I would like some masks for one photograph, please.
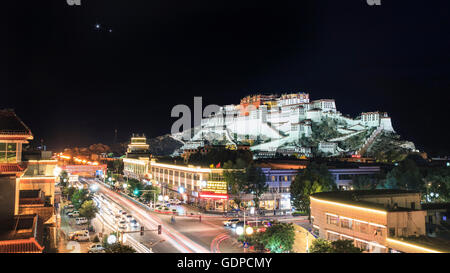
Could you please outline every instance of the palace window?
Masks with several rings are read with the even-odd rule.
[[[17,162],[17,153],[16,155],[17,149],[17,144],[15,143],[0,143],[0,163],[12,163]]]

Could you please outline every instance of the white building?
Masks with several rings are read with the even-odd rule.
[[[320,123],[324,118],[336,120],[339,125],[337,129],[342,136],[334,140],[326,140],[326,142],[337,142],[372,128],[377,128],[388,131],[393,131],[390,117],[385,112],[368,112],[362,113],[360,118],[353,119],[342,115],[337,109],[335,99],[322,99],[310,101],[309,94],[301,92],[297,93],[279,95],[256,95],[244,97],[238,105],[223,105],[218,112],[202,119],[201,125],[192,138],[185,137],[190,134],[181,133],[172,137],[186,141],[186,148],[203,140],[218,140],[229,143],[246,142],[252,144],[251,151],[265,151],[273,153],[280,147],[288,144],[297,145],[299,139],[311,137],[312,133],[312,123]],[[333,150],[331,154],[336,154],[338,149],[329,144],[329,148],[322,147],[326,150]]]

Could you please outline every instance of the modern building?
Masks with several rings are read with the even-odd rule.
[[[329,240],[352,240],[356,246],[362,248],[365,252],[378,253],[413,252],[424,253],[449,252],[448,244],[426,236],[425,221],[426,211],[422,209],[420,204],[421,196],[420,192],[416,192],[401,190],[370,190],[366,191],[345,191],[325,192],[313,194],[310,199],[311,215],[314,233],[320,237]]]
[[[149,170],[151,179],[157,185],[161,187],[163,195],[175,196],[188,202],[192,202],[209,210],[227,211],[229,196],[227,192],[227,185],[223,177],[223,169],[219,168],[206,168],[190,165],[180,165],[159,163],[152,159]]]

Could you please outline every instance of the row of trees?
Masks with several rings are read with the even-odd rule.
[[[319,192],[336,190],[337,188],[331,174],[328,170],[327,165],[324,163],[320,164],[315,162],[311,162],[305,170],[301,171],[297,174],[294,181],[293,180],[290,187],[291,197],[291,201],[294,207],[298,210],[306,213],[310,216],[310,195]]]
[[[158,196],[160,193],[160,189],[161,188],[150,185],[146,185],[135,179],[129,178],[127,182],[128,186],[127,187],[129,193],[141,198],[145,201],[147,202],[151,201],[155,202],[154,198]]]
[[[350,240],[344,240],[328,241],[321,238],[317,238],[319,239],[314,240],[310,249],[309,250],[310,253],[361,253],[364,251],[363,250],[355,246],[354,247],[354,242]]]
[[[234,162],[230,161],[226,162],[223,166],[224,170],[223,174],[228,187],[228,192],[233,196],[233,200],[237,205],[239,210],[242,206],[242,194],[253,194],[254,198],[253,199],[256,208],[259,208],[260,198],[268,189],[266,182],[266,177],[260,168],[257,167],[252,163],[248,165],[245,160],[239,158]]]
[[[247,242],[257,250],[261,251],[266,249],[273,253],[283,253],[290,252],[293,247],[295,239],[295,229],[293,223],[283,223],[275,222],[263,232],[257,232],[250,235],[241,235],[238,241]]]
[[[68,175],[66,171],[62,171],[60,175],[60,181],[59,185],[63,194],[70,200],[75,210],[79,210],[80,216],[88,218],[89,227],[91,221],[95,216],[98,211],[98,209],[94,203],[91,196],[89,191],[85,188],[80,189],[70,186],[68,180]]]

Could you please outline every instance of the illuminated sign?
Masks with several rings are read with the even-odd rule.
[[[227,194],[227,183],[223,181],[208,181],[207,180],[206,187],[202,189],[202,191],[207,192],[211,192],[217,194]]]
[[[209,192],[200,192],[199,197],[201,198],[218,199],[228,199],[228,195],[226,194],[217,194]]]

